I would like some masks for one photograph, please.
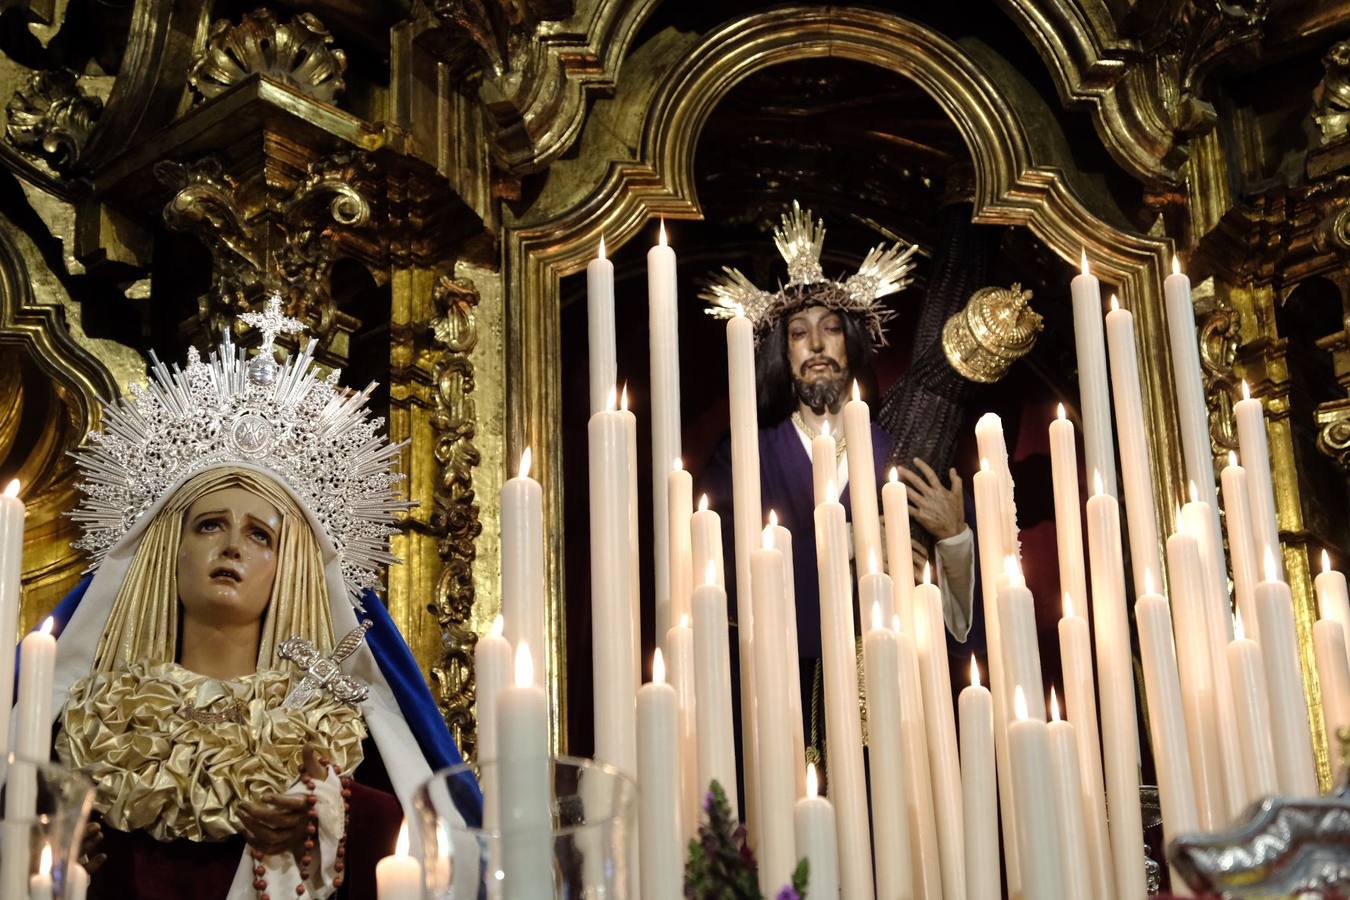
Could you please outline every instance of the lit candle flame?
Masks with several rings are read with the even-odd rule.
[[[1244,378],[1241,383],[1243,400],[1251,400],[1251,395],[1250,388],[1247,381]]]
[[[929,562],[925,560],[922,578],[922,583],[925,585],[931,585],[931,566]]]
[[[684,469],[683,462],[681,457],[675,457],[672,462],[672,471],[681,471]]]
[[[704,492],[700,497],[698,504],[698,510],[701,512],[706,512],[709,507],[708,496]]]
[[[534,665],[528,643],[522,641],[517,648],[515,660],[515,686],[520,687],[527,687],[533,685],[534,671]]]
[[[868,574],[877,574],[879,570],[878,567],[878,561],[874,550],[869,549],[868,560]]]
[[[666,680],[666,674],[665,665],[661,649],[657,647],[654,652],[652,666],[652,682],[656,684],[664,684]]]
[[[1183,520],[1181,507],[1177,504],[1174,508],[1174,534],[1186,534],[1185,524]]]
[[[617,386],[611,386],[607,394],[605,406],[605,411],[613,411],[616,409],[617,401]]]
[[[602,260],[607,258],[606,255],[606,245],[603,233],[600,238],[597,258]]]
[[[54,629],[54,618],[49,616],[44,622],[40,630],[42,633],[50,635]]]
[[[1080,266],[1080,271],[1082,275],[1086,276],[1090,274],[1090,270],[1085,248],[1081,249]]]
[[[1228,453],[1228,465],[1231,467],[1238,467],[1239,464],[1237,455],[1235,451],[1230,450]]]
[[[1071,595],[1068,591],[1064,591],[1062,598],[1063,618],[1070,618],[1074,616],[1074,608]]]
[[[1264,559],[1263,558],[1265,579],[1268,583],[1278,581],[1278,570],[1273,550],[1270,546],[1265,546]]]
[[[1015,718],[1019,721],[1025,721],[1028,717],[1028,707],[1026,698],[1021,685],[1015,686],[1014,701],[1014,706]]]
[[[4,496],[14,498],[18,496],[21,487],[19,479],[14,479],[9,482],[4,491]]]
[[[1245,630],[1240,609],[1236,611],[1234,627],[1235,633],[1235,640],[1241,640],[1245,639]]]
[[[1052,685],[1050,696],[1050,708],[1052,720],[1056,722],[1060,721],[1060,712],[1055,689]]]
[[[1120,309],[1120,305],[1116,294],[1112,293],[1110,296],[1110,308],[1113,312]]]
[[[1103,494],[1104,490],[1102,478],[1100,470],[1094,469],[1093,478],[1094,476],[1094,496],[1098,496]]]
[[[1175,252],[1172,257],[1172,274],[1179,274],[1181,273],[1179,260]]]
[[[762,531],[762,545],[763,549],[768,550],[774,549],[774,544],[772,526],[768,525]]]
[[[621,392],[620,407],[621,410],[627,412],[629,409],[629,404],[628,387],[626,382]]]
[[[771,509],[768,515],[768,522],[770,527],[778,527],[779,522],[776,511]]]
[[[532,459],[532,453],[531,448],[527,447],[522,453],[520,458],[517,478],[523,479],[528,477],[530,471]]]
[[[980,469],[982,472],[986,472],[990,471],[990,465],[988,459],[982,457],[980,460]]]
[[[855,401],[860,401],[860,390],[858,381],[855,379],[852,386],[852,399]]]
[[[813,798],[818,797],[818,777],[814,763],[808,763],[806,773],[806,789],[808,797]]]
[[[1190,503],[1198,503],[1199,501],[1198,487],[1194,480],[1190,480],[1188,483],[1188,492]]]
[[[690,628],[690,616],[686,613],[682,613],[680,617],[679,627],[684,628]]]
[[[826,484],[825,493],[825,502],[833,503],[837,501],[837,489],[833,479],[829,479]]]
[[[50,844],[44,842],[40,857],[38,873],[43,876],[50,876],[52,868],[52,850]]]
[[[1022,573],[1017,558],[1013,555],[1009,554],[1004,557],[1004,573],[1011,579],[1017,579],[1021,577]]]
[[[1328,551],[1324,548],[1321,552],[1321,566],[1323,575],[1331,572],[1331,565]]]
[[[1146,567],[1144,571],[1144,595],[1151,595],[1155,593],[1153,579],[1153,575],[1152,570]]]
[[[706,564],[705,569],[705,585],[716,585],[716,567],[713,560],[709,559]]]
[[[890,468],[888,475],[888,481],[891,483],[898,483],[899,479],[898,472],[898,468],[894,466]]]
[[[494,617],[490,631],[491,638],[501,638],[504,633],[504,619],[503,615],[499,613]]]
[[[395,855],[406,858],[409,854],[410,846],[410,842],[408,825],[406,818],[401,825],[396,844]]]
[[[1063,422],[1066,418],[1066,411],[1063,403],[1057,403],[1057,419]]]
[[[821,427],[820,434],[825,437],[831,437],[831,428],[828,420],[824,420]]]
[[[663,216],[660,220],[659,229],[659,246],[664,247],[668,246],[667,236],[664,224],[664,219]]]
[[[970,673],[971,677],[971,687],[979,687],[981,684],[979,668],[976,657],[972,656],[971,661]]]
[[[882,609],[879,602],[874,601],[871,612],[872,628],[875,630],[881,630],[884,626]]]
[[[744,305],[740,304],[735,304],[735,318],[743,318],[745,315]]]

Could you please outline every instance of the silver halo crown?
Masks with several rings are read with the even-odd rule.
[[[856,273],[841,281],[825,279],[820,262],[825,230],[823,220],[815,219],[794,200],[790,211],[784,212],[774,235],[775,245],[788,267],[789,283],[775,292],[763,291],[739,270],[726,266],[699,295],[711,304],[704,312],[718,318],[730,318],[742,313],[751,320],[757,340],[785,315],[811,304],[860,316],[876,346],[885,346],[884,325],[895,313],[878,301],[909,286],[916,245],[880,244],[870,250]]]
[[[359,609],[362,591],[382,589],[381,569],[398,560],[389,553],[389,537],[398,531],[395,515],[416,505],[400,499],[395,487],[404,477],[392,470],[403,444],[391,445],[382,433],[384,420],[371,417],[365,406],[375,384],[356,394],[340,386],[337,369],[320,379],[312,360],[316,344],[312,338],[296,357],[277,363],[271,349],[277,333],[300,331],[301,323],[280,315],[280,297],[273,295],[263,313],[249,313],[244,320],[264,333],[264,348],[252,359],[230,341],[228,329],[217,353],[204,363],[195,348],[189,348],[187,368],[165,367],[152,352],[149,385],[132,385],[128,397],[105,404],[105,425],[72,454],[83,477],[78,487],[83,496],[70,516],[84,531],[74,546],[90,553],[92,570],[163,495],[194,474],[223,465],[242,464],[264,468],[289,487],[311,512],[337,550],[346,589]]]

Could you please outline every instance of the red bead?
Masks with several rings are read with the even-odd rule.
[[[267,883],[265,879],[259,878],[255,878],[252,884],[254,888],[258,890],[262,890],[267,887]]]
[[[305,892],[305,886],[302,884],[296,886],[296,891],[297,895],[303,895]]]
[[[343,878],[340,874],[334,878],[333,884],[335,889],[340,888],[343,882]]]
[[[270,900],[270,895],[265,892],[259,895],[259,900]]]
[[[315,842],[311,839],[307,839],[304,843],[304,848],[307,850],[311,850],[315,847]],[[308,854],[305,855],[308,856]]]
[[[343,872],[345,869],[345,863],[340,859],[335,862],[334,867],[336,872]]]
[[[265,868],[261,865],[256,865],[253,870],[255,875],[259,877],[265,876],[266,872]]]
[[[310,806],[314,806],[317,802],[317,797],[313,794],[307,795],[307,801]]]
[[[313,824],[307,825],[307,832],[312,835],[316,833],[318,828]]]

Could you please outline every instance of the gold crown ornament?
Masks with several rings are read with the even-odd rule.
[[[1043,318],[1028,306],[1033,293],[1015,282],[1010,288],[990,286],[975,290],[964,308],[949,318],[943,327],[942,342],[945,354],[952,367],[963,377],[976,383],[994,383],[1002,378],[1012,364],[1031,350],[1043,325]]]
[[[885,346],[884,325],[895,313],[878,301],[909,286],[916,245],[880,244],[869,251],[856,273],[839,282],[824,278],[820,258],[825,232],[823,220],[815,219],[794,200],[791,210],[784,213],[774,235],[775,245],[788,267],[789,281],[776,292],[763,291],[739,270],[726,266],[699,295],[711,304],[705,313],[724,320],[743,313],[751,322],[757,341],[787,315],[809,306],[822,306],[833,311],[844,312],[859,316],[876,346]]]

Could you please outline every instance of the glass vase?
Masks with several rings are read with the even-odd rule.
[[[495,762],[484,762],[477,768],[486,801],[483,828],[464,826],[452,802],[452,784],[474,769],[466,764],[439,771],[415,794],[414,805],[420,820],[420,847],[413,851],[423,859],[424,897],[440,900],[540,900],[559,898],[570,900],[625,900],[636,895],[635,782],[610,766],[590,760],[562,756],[550,758],[550,821],[544,834],[500,829],[492,804],[499,776]]]
[[[88,883],[74,873],[93,800],[93,784],[82,775],[58,764],[33,762],[10,754],[0,760],[0,897],[39,900],[80,900]]]

